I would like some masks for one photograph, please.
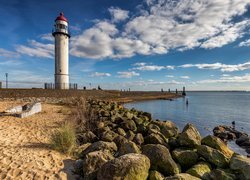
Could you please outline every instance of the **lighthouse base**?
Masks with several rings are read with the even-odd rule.
[[[55,74],[55,89],[69,89],[69,75],[67,74]]]

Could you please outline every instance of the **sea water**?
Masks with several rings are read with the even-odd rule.
[[[144,101],[128,103],[124,105],[127,108],[133,108],[151,113],[154,119],[165,120],[171,120],[178,126],[180,130],[188,123],[194,124],[198,129],[202,136],[205,136],[209,134],[213,134],[212,131],[214,127],[220,125],[224,125],[231,126],[233,121],[235,121],[237,130],[245,132],[250,134],[250,92],[187,92],[187,96],[182,98],[173,99],[173,101],[165,100],[156,100]]]

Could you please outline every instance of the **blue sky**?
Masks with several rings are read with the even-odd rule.
[[[0,1],[0,11],[1,15],[0,24],[0,81],[5,81],[5,73],[9,73],[10,87],[43,87],[43,82],[54,82],[54,41],[51,31],[56,17],[62,10],[69,21],[71,34],[70,45],[70,81],[80,86],[95,87],[99,85],[105,89],[153,90],[182,88],[182,86],[186,86],[188,90],[250,90],[250,0],[205,0],[201,1],[197,0],[100,0],[85,1],[75,0],[68,1],[64,0],[45,0],[41,1],[29,0]]]

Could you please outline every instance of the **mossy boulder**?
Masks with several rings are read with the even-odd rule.
[[[193,166],[193,167],[186,171],[186,173],[187,173],[193,176],[203,179],[207,179],[209,176],[210,171],[211,173],[211,169],[212,169],[210,164],[205,162],[199,162],[199,163]]]
[[[159,172],[154,170],[155,171],[150,171],[149,173],[148,180],[164,180],[164,176]]]
[[[129,118],[127,119],[132,119],[134,117],[133,113],[132,113],[128,111],[124,113],[124,117]]]
[[[109,131],[105,131],[100,134],[100,140],[105,141],[112,142],[118,135],[118,134],[110,130]]]
[[[200,180],[200,178],[198,178],[189,174],[185,173],[179,173],[181,174],[177,174],[173,176],[167,177],[166,176],[164,180]]]
[[[119,127],[118,127],[116,131],[117,133],[118,134],[122,136],[126,136],[126,132],[123,130],[125,129],[123,129]]]
[[[139,153],[137,154],[141,153],[140,149],[139,148],[135,143],[131,141],[126,141],[128,142],[125,142],[121,144],[118,153],[119,151],[119,156],[120,156],[131,153]]]
[[[212,170],[209,177],[211,178],[209,179],[216,180],[234,180],[238,179],[230,169],[225,169],[227,170],[221,169],[216,169]]]
[[[231,159],[230,162],[230,167],[231,169],[236,171],[240,173],[241,174],[241,178],[244,179],[250,179],[250,158],[247,158],[246,156],[234,154]]]
[[[151,134],[147,136],[144,138],[145,144],[158,144],[167,145],[167,141],[161,136],[159,134],[151,133]]]
[[[78,137],[77,138],[80,144],[92,143],[98,140],[97,136],[91,131],[87,131],[87,132],[79,134],[78,133]]]
[[[109,152],[103,151],[95,151],[87,154],[83,160],[82,167],[84,178],[85,179],[95,179],[97,175],[97,172],[101,166],[110,160],[114,159],[114,158]]]
[[[142,134],[141,133],[137,133],[134,138],[133,140],[136,144],[140,145],[144,143],[144,138]]]
[[[178,139],[178,143],[179,141],[180,146],[189,147],[194,147],[198,145],[201,145],[201,136],[199,132],[194,125],[193,125],[189,123],[184,127],[184,128],[182,132],[179,136]]]
[[[115,143],[113,142],[98,141],[94,143],[89,146],[81,153],[81,157],[83,157],[87,154],[91,152],[98,151],[108,151],[112,154],[113,154],[117,151],[117,147]]]
[[[178,166],[172,158],[170,152],[169,154],[169,150],[164,146],[159,144],[150,144],[142,146],[142,153],[146,155],[150,160],[151,164],[151,170],[156,170],[160,172],[164,175],[169,175],[178,174],[180,171]]]
[[[118,135],[114,140],[114,141],[118,148],[120,148],[121,145],[129,141],[128,139],[127,139],[123,136]]]
[[[147,156],[141,154],[137,154],[131,153],[132,154],[127,154],[119,157],[108,162],[101,167],[98,172],[97,176],[97,180],[108,180],[115,179],[134,180],[146,180],[148,176],[148,172],[150,167],[150,161]]]
[[[127,139],[132,141],[134,139],[135,135],[136,134],[132,131],[131,130],[127,131],[125,138],[126,136]]]
[[[199,157],[196,151],[194,150],[183,148],[179,148],[174,150],[173,149],[172,154],[173,158],[177,160],[176,161],[180,164],[183,169],[187,169],[196,164],[198,160]]]
[[[126,131],[130,130],[134,132],[138,131],[137,130],[137,127],[134,121],[132,120],[127,120],[129,119],[125,120],[120,124],[121,128],[122,128]]]
[[[228,147],[222,140],[217,137],[210,135],[202,139],[201,143],[204,145],[206,145],[213,148],[218,150],[224,154],[224,155],[230,159],[232,156],[234,152],[228,148]]]
[[[228,166],[229,164],[229,159],[223,154],[219,151],[208,146],[205,145],[201,145],[197,147],[197,152],[210,163],[215,165],[215,166],[223,168]]]
[[[157,121],[151,121],[151,124],[155,124],[156,125],[160,128],[160,132],[167,138],[174,137],[178,135],[178,129],[177,127],[173,122],[169,121],[159,121],[155,120]]]

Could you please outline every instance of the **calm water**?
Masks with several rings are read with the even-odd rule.
[[[188,122],[193,123],[197,127],[203,137],[212,133],[213,128],[218,125],[226,125],[230,126],[232,121],[236,121],[236,129],[243,131],[250,134],[250,92],[187,92],[187,96],[184,98],[175,99],[174,101],[163,100],[159,100],[136,102],[124,104],[126,108],[133,108],[151,113],[154,119],[166,120],[170,120],[174,122],[181,130]],[[245,151],[240,148],[232,142],[228,144],[232,149],[241,154],[245,154],[246,155]],[[189,103],[186,105],[187,98]]]
[[[187,92],[187,96],[184,98],[175,99],[174,101],[163,100],[159,100],[136,102],[124,104],[126,108],[134,108],[140,110],[146,111],[151,113],[154,119],[166,120],[170,120],[174,122],[181,130],[189,122],[194,124],[199,130],[202,136],[204,136],[212,133],[213,128],[218,125],[231,125],[232,120],[236,122],[236,129],[246,132],[250,135],[250,92]],[[190,104],[186,105],[186,100],[187,98]]]

